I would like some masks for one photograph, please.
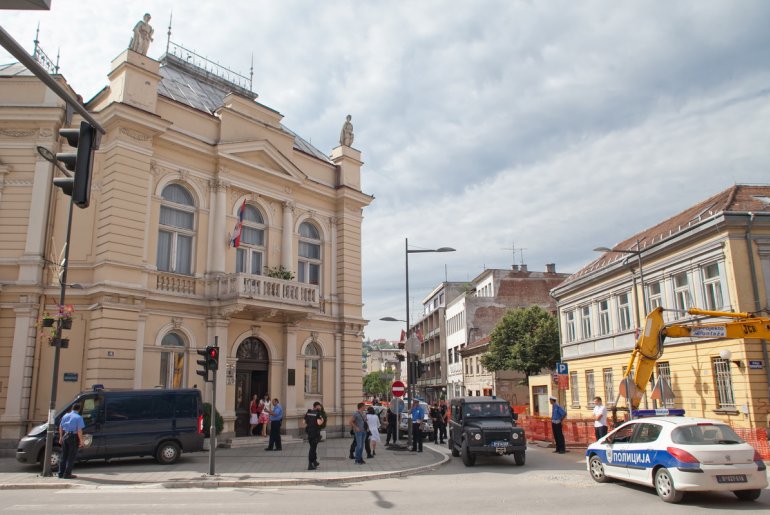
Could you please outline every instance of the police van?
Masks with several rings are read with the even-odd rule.
[[[74,404],[80,404],[85,426],[83,432],[86,445],[78,451],[78,461],[124,457],[154,456],[159,463],[168,464],[176,462],[183,452],[194,452],[203,450],[204,435],[203,428],[203,405],[200,391],[196,389],[108,390],[102,389],[98,384],[93,390],[79,394],[55,416],[54,446],[51,458],[52,471],[58,469],[61,451],[58,440],[58,426],[63,415],[69,411]],[[43,462],[48,424],[44,423],[33,428],[17,445],[16,460],[22,463],[37,464]]]
[[[588,447],[585,457],[588,471],[595,481],[603,483],[613,478],[654,487],[662,501],[673,503],[681,501],[685,491],[729,491],[742,500],[756,500],[768,483],[765,464],[757,451],[737,435],[729,425],[718,421],[680,416],[649,416],[654,415],[684,415],[684,410],[640,410],[634,413],[635,419],[626,423]]]

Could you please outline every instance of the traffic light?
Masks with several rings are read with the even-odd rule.
[[[82,121],[79,129],[59,129],[59,135],[67,140],[70,146],[77,148],[77,152],[56,153],[56,159],[62,162],[66,168],[74,173],[74,177],[67,177],[55,178],[53,182],[58,187],[62,189],[65,194],[71,196],[74,204],[81,208],[87,208],[90,202],[90,198],[93,152],[98,146],[98,138],[96,130],[89,123]]]
[[[215,346],[208,346],[206,349],[207,354],[208,368],[210,370],[215,371],[218,369],[219,353],[219,347]]]
[[[204,381],[209,382],[209,352],[210,346],[205,349],[195,351],[204,358],[201,360],[197,360],[196,363],[202,368],[196,371],[197,374],[203,377]]]

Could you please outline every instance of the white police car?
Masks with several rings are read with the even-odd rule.
[[[659,416],[631,420],[588,447],[586,454],[587,469],[595,481],[602,483],[611,478],[652,486],[664,502],[678,503],[686,491],[732,491],[740,500],[756,500],[768,483],[765,465],[757,451],[743,440],[725,423],[706,419],[677,416]],[[654,410],[659,413],[671,413],[684,410]]]

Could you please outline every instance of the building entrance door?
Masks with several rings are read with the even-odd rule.
[[[258,400],[268,394],[268,373],[269,359],[266,347],[262,341],[257,338],[251,337],[243,341],[239,347],[237,353],[235,409],[236,418],[235,425],[235,436],[249,436],[250,425],[249,420],[249,407],[252,396],[256,394]]]

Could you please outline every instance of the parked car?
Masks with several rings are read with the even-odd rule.
[[[624,424],[587,448],[585,458],[588,471],[595,481],[602,483],[612,478],[654,487],[662,500],[671,503],[679,502],[687,491],[732,491],[740,500],[756,500],[768,484],[765,465],[758,452],[738,436],[732,428],[723,422],[699,418],[681,417],[653,417],[635,419]]]
[[[194,389],[160,389],[124,391],[96,389],[78,395],[55,416],[54,446],[51,458],[51,470],[57,470],[62,450],[58,441],[58,426],[62,417],[76,403],[80,404],[85,426],[83,431],[85,440],[90,440],[91,444],[79,450],[78,461],[133,456],[154,456],[161,464],[171,464],[178,460],[182,452],[194,452],[203,450],[203,407],[200,390]],[[33,464],[43,462],[48,424],[44,423],[33,428],[18,444],[16,458],[18,462]]]
[[[513,455],[515,464],[520,467],[525,464],[526,452],[526,439],[524,429],[515,425],[516,415],[512,413],[508,401],[491,397],[465,397],[452,399],[448,445],[453,457],[461,457],[465,466],[474,466],[477,455]]]

